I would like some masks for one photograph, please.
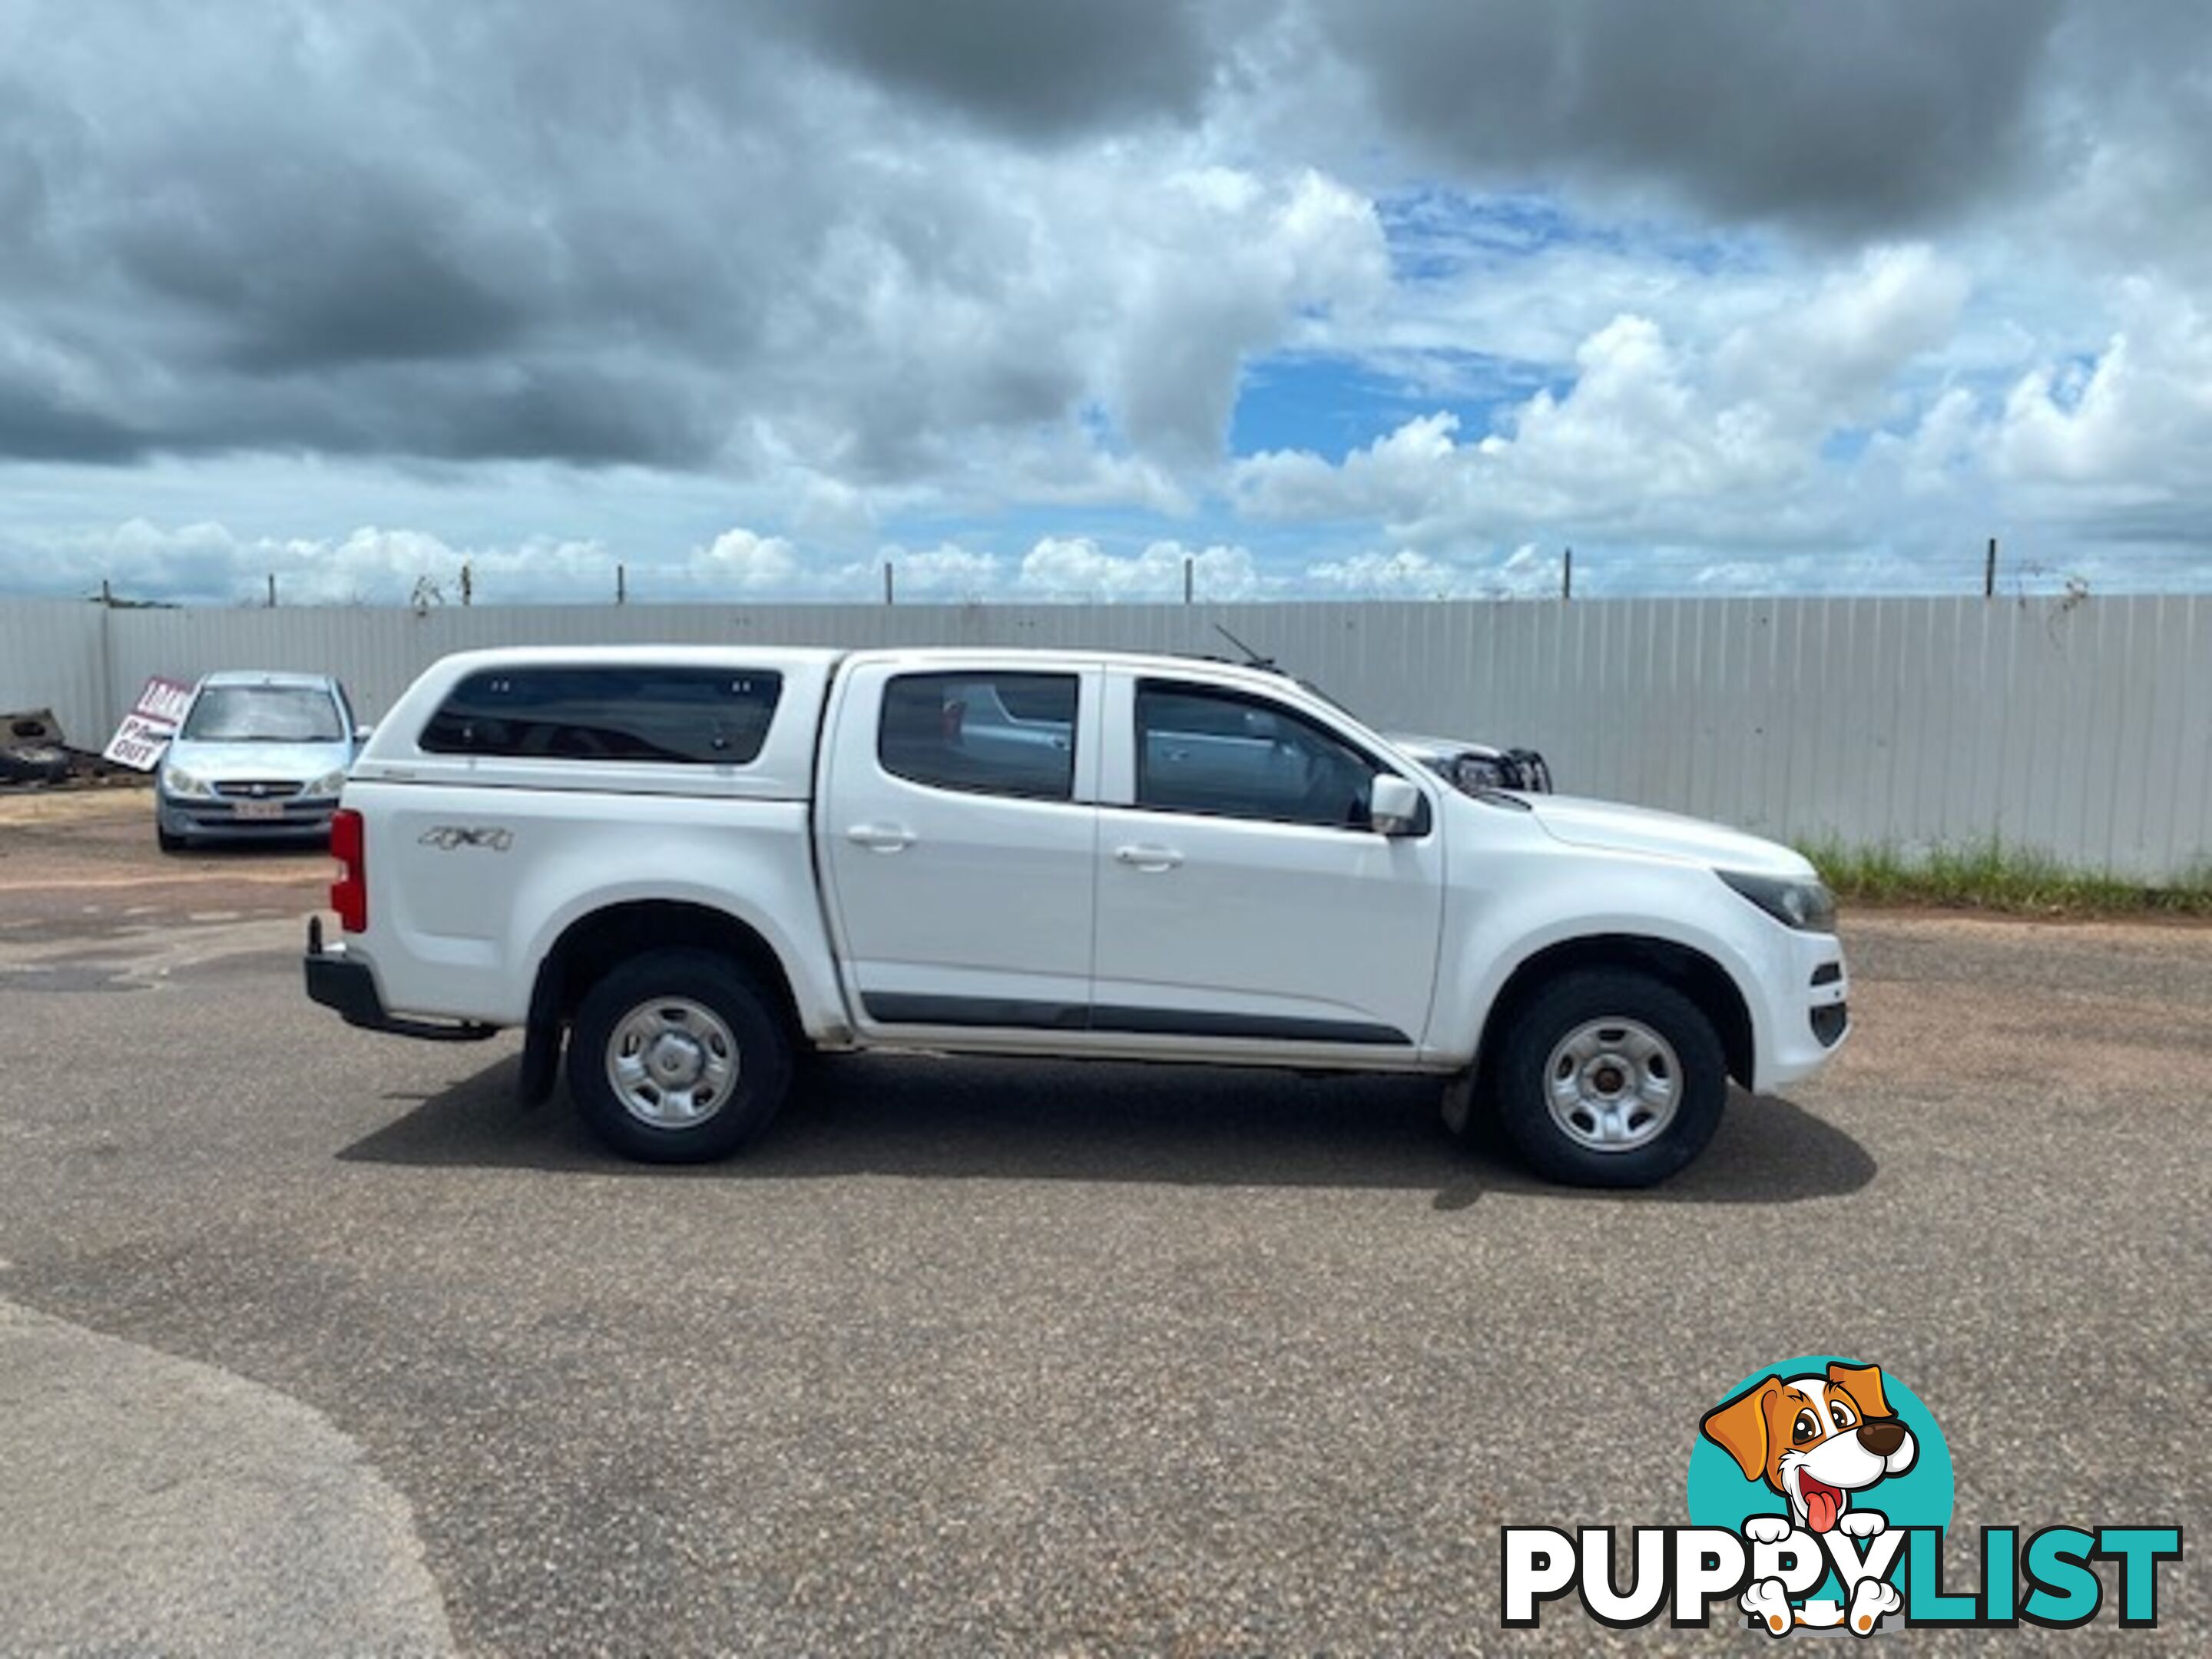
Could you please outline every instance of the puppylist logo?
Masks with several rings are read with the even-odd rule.
[[[1629,1562],[1617,1565],[1612,1527],[1505,1527],[1501,1533],[1502,1623],[1508,1628],[1537,1627],[1547,1604],[1574,1593],[1589,1619],[1614,1628],[1642,1627],[1665,1616],[1672,1627],[1706,1626],[1712,1599],[1732,1597],[1746,1624],[1778,1639],[1801,1628],[1868,1637],[1891,1626],[2009,1628],[2023,1623],[2075,1629],[2098,1617],[2106,1592],[2090,1562],[2115,1564],[2118,1624],[2131,1630],[2158,1625],[2158,1566],[2182,1558],[2179,1526],[1996,1526],[1981,1529],[1982,1580],[1972,1589],[1947,1589],[1943,1547],[1954,1498],[1950,1453],[1933,1416],[1909,1389],[1879,1366],[1832,1356],[1807,1356],[1757,1372],[1728,1392],[1699,1421],[1686,1480],[1690,1525],[1634,1528]]]

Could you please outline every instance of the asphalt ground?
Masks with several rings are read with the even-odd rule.
[[[1564,1603],[1534,1632],[1499,1628],[1498,1533],[1503,1524],[1677,1524],[1698,1419],[1736,1380],[1787,1356],[1838,1352],[1882,1364],[1936,1413],[1956,1468],[1953,1577],[1972,1580],[1980,1526],[2203,1524],[2211,1495],[2212,930],[1849,915],[1856,1036],[1824,1078],[1782,1098],[1737,1099],[1707,1156],[1672,1186],[1632,1196],[1555,1190],[1443,1138],[1428,1085],[1263,1073],[873,1057],[827,1062],[756,1155],[705,1170],[647,1170],[603,1156],[565,1107],[514,1104],[514,1042],[432,1047],[349,1030],[302,999],[295,952],[328,863],[313,854],[156,855],[144,796],[0,803],[0,1398],[46,1402],[37,1429],[0,1409],[0,1650],[600,1652],[1267,1653],[1713,1651],[1755,1639],[1717,1605],[1713,1629],[1609,1633]],[[2123,1632],[2111,1604],[2084,1631],[1904,1632],[1911,1651],[2212,1651],[2212,1574],[2188,1559],[2160,1570],[2160,1629]],[[176,1440],[208,1447],[192,1524],[225,1523],[234,1575],[171,1541]],[[129,1352],[138,1382],[82,1390]],[[442,1602],[442,1627],[414,1595],[419,1569]],[[243,1566],[292,1554],[300,1582]]]

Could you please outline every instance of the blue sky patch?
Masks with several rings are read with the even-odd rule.
[[[1547,365],[1469,352],[1426,353],[1417,359],[1387,365],[1309,353],[1279,354],[1247,365],[1228,435],[1230,453],[1237,458],[1273,451],[1308,451],[1336,463],[1417,418],[1444,411],[1457,417],[1462,441],[1478,438],[1498,425],[1500,415],[1547,387],[1562,396],[1573,382]]]

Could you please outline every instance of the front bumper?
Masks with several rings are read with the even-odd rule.
[[[349,955],[343,944],[325,945],[320,917],[310,917],[303,965],[306,992],[311,1001],[337,1012],[347,1024],[362,1029],[433,1041],[477,1042],[493,1036],[499,1028],[475,1022],[442,1022],[391,1014],[386,1006],[369,963]]]
[[[157,796],[157,811],[161,828],[171,836],[205,838],[269,839],[316,836],[326,838],[338,802],[335,798],[286,799],[267,803],[279,809],[274,816],[240,816],[241,804],[251,812],[263,803],[222,798],[173,797],[162,791]]]
[[[1788,933],[1773,964],[1772,999],[1761,1044],[1759,1089],[1765,1091],[1803,1080],[1818,1073],[1845,1040],[1850,1031],[1848,975],[1838,939],[1832,934]]]

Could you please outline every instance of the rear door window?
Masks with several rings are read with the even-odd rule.
[[[420,735],[420,748],[434,754],[740,766],[756,759],[764,744],[781,690],[781,675],[769,670],[641,665],[502,668],[473,673],[457,685]]]
[[[885,684],[877,751],[881,767],[892,775],[935,787],[1047,800],[1071,800],[1073,793],[1075,727],[1079,684],[1074,674],[965,672],[896,675]]]

